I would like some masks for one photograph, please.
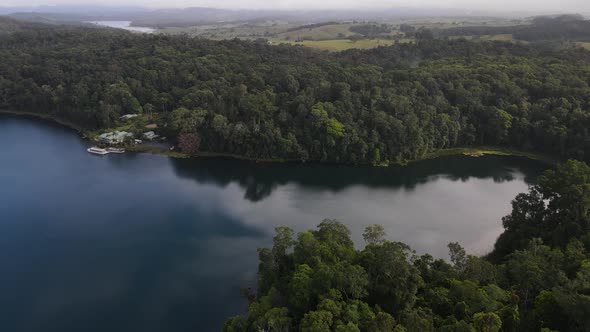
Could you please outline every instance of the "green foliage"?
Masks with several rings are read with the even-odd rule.
[[[555,288],[554,295],[555,300],[569,319],[570,323],[570,330],[586,331],[590,330],[590,260],[586,260],[582,262],[581,267],[573,280],[569,280],[562,286]]]
[[[531,239],[538,238],[548,245],[563,248],[573,239],[580,239],[582,235],[587,235],[590,228],[590,167],[582,162],[570,160],[554,169],[546,171],[544,175],[539,178],[538,184],[532,187],[528,193],[519,194],[512,203],[512,213],[502,219],[505,230],[496,243],[494,252],[489,256],[496,261],[498,257],[506,257],[507,253],[519,249],[525,248]]]
[[[175,110],[171,112],[168,120],[168,124],[172,132],[185,133],[195,133],[202,130],[208,116],[208,112],[202,109],[190,110],[186,108],[182,107]]]
[[[344,125],[338,121],[334,119],[328,119],[326,123],[327,127],[327,134],[331,136],[337,138],[343,137],[345,133]]]
[[[384,229],[382,225],[374,224],[366,227],[364,233],[363,232],[363,237],[365,241],[368,245],[378,245],[382,244],[385,240],[386,234]]]
[[[311,311],[306,313],[301,322],[300,332],[330,332],[333,319],[332,313],[325,311]]]
[[[517,150],[529,150],[584,160],[590,157],[590,118],[587,97],[590,92],[590,57],[582,50],[547,50],[541,47],[498,42],[470,42],[463,40],[432,40],[428,30],[413,31],[421,41],[415,44],[400,44],[369,50],[353,50],[332,54],[286,45],[271,46],[263,43],[235,40],[215,41],[177,36],[132,34],[120,31],[71,27],[33,26],[22,31],[0,35],[0,108],[41,113],[70,122],[92,131],[120,126],[119,117],[126,113],[144,113],[157,123],[164,136],[177,138],[181,134],[197,134],[201,139],[200,151],[232,154],[261,159],[310,160],[346,163],[383,164],[417,159],[443,149],[480,145],[496,145]],[[385,32],[389,27],[372,24],[356,26],[362,34],[374,35]]]
[[[475,327],[478,332],[496,332],[500,331],[502,324],[500,317],[494,313],[476,313],[473,318]]]
[[[404,244],[385,241],[382,245],[368,245],[360,255],[360,260],[361,264],[368,274],[370,283],[369,293],[371,302],[376,304],[387,311],[392,312],[402,310],[407,307],[411,307],[416,299],[416,294],[418,287],[422,284],[422,280],[417,269],[409,261],[409,248]]]

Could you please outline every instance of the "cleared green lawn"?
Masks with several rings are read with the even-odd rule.
[[[289,43],[295,45],[302,45],[308,47],[327,51],[336,52],[354,48],[361,49],[367,49],[374,48],[380,46],[388,46],[393,44],[394,40],[378,39],[372,40],[368,39],[365,39],[354,42],[350,40],[321,40],[317,41],[289,42],[281,41],[279,42]],[[406,40],[399,40],[403,43],[413,42],[408,39]]]
[[[513,37],[512,34],[499,34],[497,35],[486,35],[481,37],[482,40],[486,40],[505,41],[513,41]]]
[[[327,25],[315,28],[309,29],[302,29],[294,31],[282,33],[278,35],[278,38],[283,39],[287,38],[287,37],[291,40],[303,39],[322,40],[328,40],[338,38],[340,34],[340,36],[348,37],[354,34],[348,29],[355,24],[349,23],[345,23],[341,24],[337,24]]]
[[[489,41],[512,41],[514,40],[512,35],[510,34],[499,34],[497,35],[490,35],[474,36],[468,35],[470,36],[461,36],[451,37],[451,39],[455,39],[464,38],[468,40],[474,40]]]
[[[466,147],[462,148],[457,148],[443,149],[427,154],[418,160],[432,159],[444,156],[455,155],[464,155],[474,157],[478,157],[486,155],[518,156],[525,157],[531,159],[536,160],[550,164],[554,164],[560,161],[558,158],[540,153],[523,151],[500,147]]]
[[[579,46],[580,46],[588,50],[590,50],[590,42],[579,42],[575,43]]]

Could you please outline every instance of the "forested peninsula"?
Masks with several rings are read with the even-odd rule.
[[[458,242],[448,244],[450,261],[435,258],[428,254],[418,255],[404,243],[388,241],[382,226],[368,225],[363,235],[366,243],[362,250],[355,248],[347,227],[335,220],[323,220],[316,229],[294,235],[294,231],[286,227],[277,227],[272,248],[259,249],[258,285],[256,289],[245,289],[243,293],[249,302],[248,314],[227,319],[224,332],[256,331],[347,332],[404,332],[451,331],[455,332],[540,331],[590,331],[590,168],[583,162],[569,161],[553,169],[546,171],[529,191],[518,195],[512,202],[512,212],[503,219],[504,232],[498,239],[492,252],[485,257],[469,256]]]
[[[475,146],[495,146],[516,150],[537,152],[563,158],[587,160],[590,155],[589,112],[590,52],[580,49],[560,49],[519,43],[434,39],[426,34],[412,44],[400,44],[368,50],[350,50],[339,53],[328,53],[290,45],[271,45],[264,40],[254,41],[230,40],[216,41],[178,36],[135,34],[117,30],[28,24],[23,26],[4,18],[1,23],[11,31],[0,33],[0,109],[35,113],[59,119],[96,133],[119,128],[141,133],[147,123],[156,123],[160,135],[168,137],[187,154],[216,153],[255,159],[319,161],[356,164],[387,164],[419,159],[444,149]],[[137,122],[122,123],[120,117],[126,114],[139,114]]]

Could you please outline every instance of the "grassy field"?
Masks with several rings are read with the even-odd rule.
[[[590,42],[577,42],[576,45],[580,46],[588,50],[590,50]]]
[[[308,39],[317,41],[318,40],[325,40],[334,39],[339,37],[347,37],[355,34],[348,29],[354,24],[348,23],[344,23],[340,24],[335,24],[327,25],[311,29],[302,29],[294,31],[277,34],[277,38],[287,40],[285,39],[293,40]]]
[[[374,48],[380,46],[387,46],[391,45],[396,41],[385,39],[373,39],[375,40],[365,39],[354,42],[350,40],[344,39],[336,39],[334,40],[318,40],[298,42],[288,41],[289,42],[282,41],[278,41],[275,43],[288,43],[294,45],[300,45],[316,49],[333,52],[343,51],[349,49],[367,49]],[[401,43],[405,43],[412,42],[412,40],[406,39],[400,41]]]
[[[464,39],[476,41],[476,40],[485,41],[514,41],[513,36],[510,34],[499,34],[497,35],[493,35],[471,36],[461,36],[451,37],[451,39],[457,39],[464,38]]]
[[[216,39],[224,39],[243,38],[250,39],[263,38],[271,36],[275,36],[290,28],[294,28],[298,26],[297,24],[290,24],[286,22],[273,21],[256,24],[225,23],[206,25],[201,25],[183,28],[167,28],[160,30],[162,33],[169,34],[188,34],[189,36]]]
[[[512,34],[500,34],[496,35],[486,35],[479,37],[480,40],[489,41],[512,41],[514,40]]]
[[[428,154],[418,160],[432,159],[444,156],[455,155],[464,155],[474,157],[480,157],[486,155],[515,156],[525,157],[530,159],[552,164],[557,164],[560,160],[552,156],[539,153],[522,151],[498,147],[471,147],[467,148],[458,148],[444,149]]]

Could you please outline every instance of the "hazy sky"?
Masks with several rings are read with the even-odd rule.
[[[167,7],[213,7],[217,8],[288,9],[294,8],[299,9],[305,8],[310,9],[361,8],[413,7],[446,8],[474,10],[489,10],[501,12],[508,11],[518,11],[537,12],[541,11],[590,13],[590,0],[502,0],[375,0],[0,0],[0,6],[17,6],[40,5],[71,4],[114,5],[125,5],[142,6],[158,8]]]

